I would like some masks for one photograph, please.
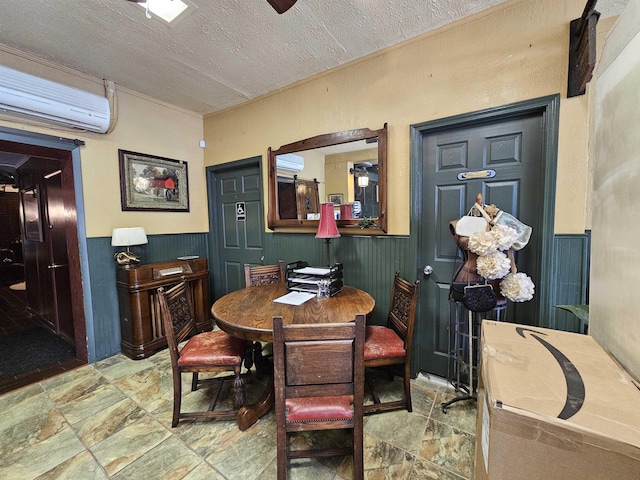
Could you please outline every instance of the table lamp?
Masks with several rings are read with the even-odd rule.
[[[126,267],[140,263],[140,257],[131,252],[129,247],[133,245],[140,245],[148,243],[147,237],[143,227],[132,227],[128,228],[114,228],[112,234],[112,240],[111,245],[118,247],[127,247],[126,251],[117,252],[114,256],[114,258],[118,264]]]
[[[320,217],[318,230],[315,237],[325,239],[327,254],[327,262],[329,267],[331,266],[330,257],[330,244],[331,238],[341,237],[335,220],[333,203],[323,203],[320,207]]]

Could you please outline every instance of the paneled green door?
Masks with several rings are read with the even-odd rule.
[[[258,159],[251,159],[217,167],[208,167],[207,172],[208,194],[209,198],[210,226],[209,232],[211,257],[208,265],[212,272],[214,300],[228,293],[245,287],[243,267],[245,263],[262,264],[263,259],[264,227],[262,184],[261,170]]]
[[[448,293],[456,262],[457,248],[450,230],[450,222],[467,213],[473,204],[478,193],[482,194],[484,203],[496,205],[499,209],[510,213],[534,229],[529,244],[515,255],[518,269],[528,274],[538,286],[541,280],[541,259],[545,203],[554,203],[553,195],[545,197],[545,117],[543,111],[522,111],[514,110],[506,114],[464,121],[458,116],[448,125],[446,119],[429,129],[429,123],[418,128],[420,140],[413,144],[422,146],[419,155],[422,182],[418,187],[420,206],[418,216],[419,243],[417,256],[420,271],[429,265],[434,273],[422,276],[418,324],[416,328],[417,368],[446,378],[447,372],[451,310]],[[505,320],[525,324],[538,324],[539,296],[529,302],[516,304],[508,302]],[[472,173],[465,177],[461,173]]]

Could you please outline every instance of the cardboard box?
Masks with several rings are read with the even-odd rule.
[[[501,322],[485,320],[482,324],[481,351],[476,442],[476,480],[535,480],[640,479],[640,390],[629,375],[589,336]]]

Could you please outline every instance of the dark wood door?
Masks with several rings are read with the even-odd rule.
[[[73,328],[71,338],[75,346],[77,358],[84,361],[89,359],[87,330],[85,320],[85,297],[83,292],[82,263],[80,253],[80,240],[85,235],[78,231],[78,218],[83,214],[78,214],[76,208],[76,193],[74,177],[74,162],[80,163],[80,147],[83,141],[48,136],[0,127],[0,148],[3,152],[20,154],[30,158],[17,169],[17,176],[22,190],[38,186],[47,188],[42,178],[54,172],[60,171],[59,189],[56,193],[58,209],[54,217],[63,216],[66,239],[67,271],[71,301],[65,301],[65,305],[71,309]],[[53,305],[51,288],[52,276],[48,267],[50,250],[44,238],[46,224],[45,220],[46,208],[41,203],[40,212],[42,239],[30,239],[38,236],[29,235],[27,239],[23,230],[23,251],[29,308],[33,305],[36,312],[44,311]],[[47,313],[47,319],[55,319],[55,314]],[[63,202],[63,212],[59,207],[61,198]],[[69,329],[65,326],[61,331],[68,333]]]
[[[61,181],[61,170],[57,173],[44,178],[44,227],[48,258],[47,268],[50,286],[50,293],[49,298],[51,305],[52,319],[58,334],[73,344],[74,340],[74,329],[67,243],[67,228],[68,216],[66,212]]]
[[[295,180],[296,194],[297,218],[300,220],[306,220],[308,214],[316,214],[320,212],[320,207],[318,187],[317,182],[306,180]]]
[[[62,170],[58,169],[58,164],[39,159],[37,167],[24,174],[30,183],[35,177],[38,183],[33,183],[21,191],[23,216],[23,240],[25,259],[25,275],[29,308],[55,333],[75,345],[74,320],[67,240],[69,221],[76,221],[69,216],[65,205],[61,177]]]
[[[25,276],[27,291],[27,302],[29,310],[38,315],[40,319],[44,320],[52,331],[56,331],[55,320],[51,298],[51,280],[48,269],[49,262],[47,245],[45,241],[45,232],[43,224],[44,209],[42,199],[46,199],[43,186],[35,183],[29,183],[20,191],[21,201],[21,222]]]
[[[214,299],[244,287],[244,263],[263,265],[264,218],[261,168],[256,160],[247,166],[247,162],[239,162],[238,167],[228,166],[221,170],[207,169],[208,193],[210,210],[210,232],[212,248],[212,257],[209,263],[212,271]]]
[[[418,253],[419,268],[430,265],[434,272],[422,281],[420,307],[422,325],[417,331],[417,343],[421,349],[418,368],[443,377],[447,375],[450,318],[452,305],[449,301],[449,287],[456,264],[457,247],[450,232],[449,222],[467,213],[473,204],[478,193],[482,193],[484,203],[494,204],[502,210],[512,214],[534,229],[529,245],[515,255],[518,269],[527,273],[538,286],[540,279],[540,231],[542,205],[544,201],[544,173],[541,160],[544,142],[543,129],[543,117],[539,112],[515,117],[502,118],[475,124],[441,129],[425,133],[422,139],[422,172],[420,233],[421,243]],[[533,301],[515,304],[508,301],[506,320],[534,324],[538,309],[538,300],[535,296]],[[458,173],[475,172],[467,179],[459,179]],[[496,174],[488,178],[482,172],[490,171]]]

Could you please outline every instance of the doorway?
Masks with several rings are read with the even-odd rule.
[[[210,263],[209,268],[213,278],[213,296],[214,300],[228,293],[245,287],[244,276],[244,264],[262,265],[264,261],[264,216],[261,157],[255,157],[218,166],[206,167],[209,213]]]
[[[464,216],[473,204],[477,194],[481,193],[484,201],[512,214],[534,229],[529,244],[517,254],[516,265],[533,279],[536,289],[534,300],[520,304],[508,303],[506,321],[536,325],[541,311],[546,311],[550,281],[556,170],[559,95],[538,99],[412,126],[412,168],[416,173],[412,193],[414,209],[412,213],[412,230],[417,231],[417,261],[422,283],[416,328],[416,369],[443,377],[447,376],[451,310],[449,288],[458,256],[457,247],[451,236],[449,222]],[[427,276],[422,272],[429,265],[434,272]],[[466,172],[474,172],[478,175],[458,176]],[[493,176],[482,175],[489,170]]]
[[[57,351],[60,355],[42,355],[42,361],[30,363],[21,358],[20,362],[29,364],[29,368],[0,381],[0,392],[31,383],[87,362],[88,350],[84,306],[83,284],[80,269],[78,222],[76,212],[73,161],[74,152],[83,142],[23,132],[1,128],[0,133],[0,170],[12,177],[19,190],[20,202],[19,214],[21,249],[26,290],[2,297],[6,308],[9,301],[14,304],[14,316],[17,320],[16,328],[36,324],[41,332],[24,340],[30,346],[34,342],[45,342],[43,347],[34,348],[36,353]]]

